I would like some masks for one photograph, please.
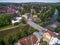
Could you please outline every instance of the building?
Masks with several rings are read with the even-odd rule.
[[[60,44],[60,40],[56,37],[52,37],[50,41],[49,40],[49,45],[55,45]]]
[[[13,23],[11,24],[15,25],[13,24],[17,23],[21,22],[22,17],[16,17],[10,21]]]
[[[33,15],[32,18],[33,16],[33,21],[37,22],[41,22],[40,17],[39,19],[37,15]]]
[[[37,15],[33,15],[33,18],[38,18],[38,16]]]
[[[44,36],[47,40],[50,40],[51,39],[51,35],[49,33],[45,33]]]
[[[36,13],[35,9],[32,8],[31,10],[31,14],[35,14]]]
[[[43,41],[47,41],[49,45],[53,45],[60,44],[60,38],[58,38],[58,34],[54,32],[47,30],[46,32],[45,30],[43,37],[44,37]]]
[[[36,43],[37,39],[38,40],[34,35],[30,35],[27,37],[23,38],[19,40],[18,41],[19,44],[24,45],[30,45]]]
[[[45,30],[43,37],[44,37],[43,41],[44,40],[48,42],[50,41],[52,37],[57,37],[59,35],[57,33],[47,30],[46,32]]]
[[[58,36],[58,34],[49,30],[48,30],[46,31],[45,32],[45,33],[49,33],[51,36],[56,37]]]
[[[23,39],[18,40],[18,44],[16,45],[40,45],[41,39],[42,39],[42,35],[38,32],[34,32],[34,33],[30,35],[27,37],[21,38]]]
[[[26,19],[32,20],[32,14],[31,13],[27,13],[22,16],[25,17],[25,19]]]

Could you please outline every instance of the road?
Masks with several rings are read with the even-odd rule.
[[[27,24],[28,24],[32,27],[36,29],[41,32],[45,31],[46,29],[35,23],[30,20],[27,20]]]

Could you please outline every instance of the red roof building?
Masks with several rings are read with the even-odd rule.
[[[37,41],[38,40],[36,36],[34,35],[30,35],[30,36],[23,38],[19,40],[18,41],[18,45],[20,44],[23,45],[28,45],[35,44]]]
[[[57,34],[49,30],[48,30],[43,33],[48,33],[52,36],[55,37],[59,36]]]

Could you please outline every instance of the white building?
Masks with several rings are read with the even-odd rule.
[[[15,20],[11,20],[12,24],[15,25],[13,24],[17,23],[21,22],[22,17],[16,17]]]
[[[27,13],[25,14],[21,17],[25,17],[25,19],[32,20],[32,14],[31,13]]]
[[[52,37],[50,41],[49,40],[49,45],[51,45],[60,44],[60,40],[56,37]]]

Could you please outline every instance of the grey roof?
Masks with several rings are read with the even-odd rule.
[[[58,37],[59,41],[60,39],[60,34]]]
[[[55,43],[57,44],[54,45],[60,45],[60,44]]]
[[[33,35],[34,35],[38,38],[42,39],[43,37],[43,35],[42,34],[38,32],[34,32]]]

